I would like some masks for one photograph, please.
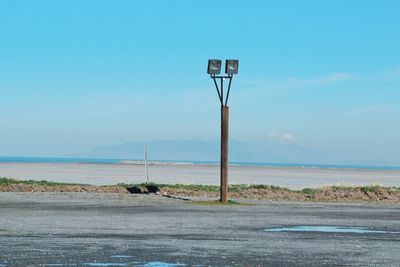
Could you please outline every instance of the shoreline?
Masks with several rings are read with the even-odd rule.
[[[133,165],[142,166],[146,164],[143,159],[134,159],[90,158],[58,157],[36,157],[0,156],[0,164],[4,163],[5,164],[9,163],[14,164],[63,164],[86,164],[123,165]],[[400,166],[384,164],[380,165],[364,164],[341,164],[319,163],[288,163],[266,162],[241,162],[231,161],[228,166],[251,167],[285,168],[317,169],[329,169],[352,170],[371,170],[400,171]],[[157,166],[191,166],[195,165],[200,166],[219,166],[220,162],[218,161],[196,161],[174,160],[163,160],[156,159],[148,161],[148,165]]]
[[[389,187],[400,186],[400,170],[376,170],[354,169],[332,169],[285,167],[249,166],[230,166],[229,171],[229,184],[269,184],[294,189],[300,189],[309,187],[319,187],[331,185],[359,186],[377,184]],[[0,162],[0,177],[6,177],[18,179],[48,180],[65,183],[78,183],[98,185],[111,185],[120,183],[133,184],[138,184],[146,181],[146,173],[143,165],[118,164],[52,163],[8,163]],[[194,184],[219,185],[219,165],[202,165],[194,164],[192,165],[148,165],[150,181],[161,184]]]

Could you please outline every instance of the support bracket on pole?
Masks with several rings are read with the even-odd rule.
[[[221,106],[227,106],[228,102],[231,85],[233,77],[233,75],[231,74],[226,75],[228,76],[221,76],[211,75],[212,80],[213,79],[215,87],[217,91]],[[225,79],[227,79],[229,80],[227,93],[226,92],[226,96],[225,97],[223,88]],[[220,81],[220,86],[218,86],[216,79],[219,79]]]

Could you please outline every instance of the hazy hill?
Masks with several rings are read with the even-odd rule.
[[[194,161],[219,161],[220,142],[216,141],[186,140],[162,140],[164,141],[140,142],[132,142],[115,145],[100,146],[96,148],[87,155],[91,157],[114,158],[142,159],[144,147],[147,146],[148,154],[149,158],[155,160],[171,160]],[[259,143],[241,142],[232,140],[230,143],[230,162],[277,162],[281,163],[288,162],[321,162],[321,156],[299,145],[289,144],[277,144]]]

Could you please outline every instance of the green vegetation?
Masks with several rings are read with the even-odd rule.
[[[315,195],[318,191],[319,193],[320,189],[309,188],[305,188],[299,191],[296,191],[296,192],[309,195]]]
[[[394,193],[400,193],[400,187],[391,187],[387,188],[388,191]]]
[[[286,192],[303,195],[307,195],[308,198],[312,198],[316,196],[316,194],[326,190],[330,192],[351,192],[360,190],[365,193],[377,193],[381,190],[385,190],[390,193],[396,194],[400,194],[400,187],[383,187],[379,185],[360,186],[356,187],[344,186],[332,186],[321,188],[305,188],[301,190],[293,190],[286,188],[272,185],[254,184],[234,184],[229,186],[229,192],[237,192],[246,194],[246,190],[270,190],[274,192]],[[188,191],[187,193],[194,192],[200,192],[215,193],[219,192],[220,188],[218,185],[207,185],[185,184],[163,184],[151,183],[129,184],[125,184],[121,183],[116,185],[125,188],[131,193],[155,193],[163,189]],[[20,185],[18,184],[26,185],[49,186],[66,186],[71,185],[84,186],[82,185],[89,186],[86,184],[61,183],[44,180],[37,181],[35,180],[21,180],[6,178],[0,178],[0,186]],[[221,205],[231,205],[234,203],[229,203]],[[219,205],[222,203],[216,202],[218,203],[210,202]]]
[[[369,192],[378,192],[382,187],[379,185],[371,185],[369,186],[363,186],[362,185],[361,190],[366,193]]]
[[[7,178],[0,178],[0,186],[3,185],[14,185],[18,184],[33,185],[52,186],[67,185],[79,185],[77,184],[63,183],[53,182],[45,180],[39,180],[41,181],[33,180],[19,180]]]

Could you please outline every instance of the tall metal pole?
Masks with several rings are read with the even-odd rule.
[[[225,105],[221,105],[221,162],[220,177],[221,181],[220,192],[220,201],[224,203],[228,202],[228,149],[229,127],[229,107]]]

